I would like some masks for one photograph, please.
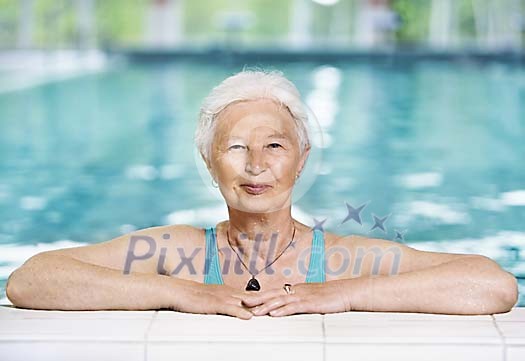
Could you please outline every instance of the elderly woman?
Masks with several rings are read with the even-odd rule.
[[[15,306],[38,309],[80,310],[123,309],[131,310],[168,309],[191,313],[222,314],[248,319],[255,315],[283,316],[299,313],[331,313],[357,310],[467,314],[489,314],[509,311],[517,301],[517,282],[513,275],[503,270],[491,259],[480,255],[425,252],[395,242],[358,236],[341,236],[302,224],[291,216],[292,190],[304,167],[310,151],[306,112],[296,87],[279,72],[243,71],[225,80],[204,100],[196,133],[196,144],[216,185],[226,201],[229,218],[213,227],[202,229],[187,225],[172,225],[143,229],[99,244],[44,252],[32,257],[10,275],[6,293]]]

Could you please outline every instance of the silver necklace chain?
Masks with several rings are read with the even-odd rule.
[[[259,273],[263,271],[270,266],[281,257],[284,252],[288,249],[293,242],[295,235],[295,233],[296,229],[294,224],[294,229],[292,237],[292,239],[282,252],[269,264],[261,270],[256,273],[255,275],[250,272],[250,270],[244,263],[237,252],[232,246],[230,242],[228,229],[226,230],[228,243],[231,248],[235,253],[237,256],[239,260],[246,269],[252,276],[253,277],[257,276]]]

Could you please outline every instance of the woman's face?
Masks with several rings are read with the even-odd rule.
[[[293,119],[287,108],[269,99],[259,99],[232,103],[218,114],[215,136],[212,146],[211,159],[208,167],[213,177],[217,180],[220,190],[228,205],[242,211],[254,213],[263,213],[277,210],[290,205],[292,190],[296,180],[296,175],[300,173],[308,156],[309,148],[300,156],[299,142],[295,134]]]

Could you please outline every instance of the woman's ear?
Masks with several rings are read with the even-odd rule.
[[[210,161],[204,156],[202,152],[200,152],[201,156],[204,161],[209,172],[213,179],[215,179]]]
[[[299,164],[298,175],[300,175],[301,174],[308,158],[310,152],[311,146],[312,145],[308,144],[302,155],[301,154]]]
[[[200,153],[201,157],[205,163],[208,169],[209,171],[210,169],[210,164],[208,160],[201,151]]]

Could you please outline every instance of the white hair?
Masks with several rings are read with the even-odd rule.
[[[299,143],[300,153],[302,154],[310,144],[308,132],[308,115],[305,106],[301,100],[299,92],[293,83],[283,76],[281,71],[244,70],[227,78],[214,88],[204,100],[200,110],[199,119],[194,138],[196,145],[205,161],[210,160],[217,115],[230,104],[237,101],[255,100],[260,98],[274,100],[279,104],[287,107],[294,120],[294,127]]]

